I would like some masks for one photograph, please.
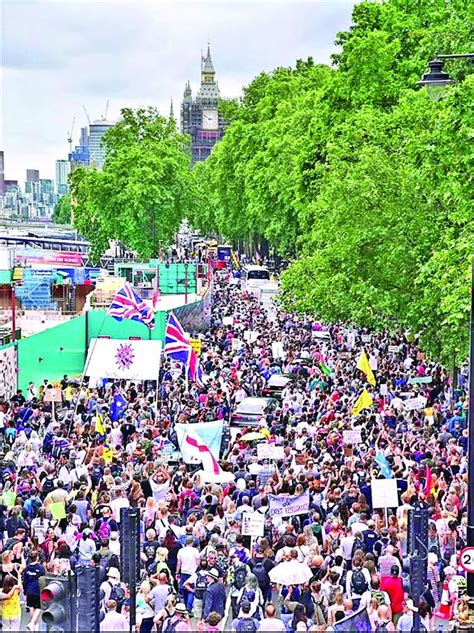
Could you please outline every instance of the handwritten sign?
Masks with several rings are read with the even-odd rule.
[[[222,320],[222,324],[226,326],[231,325],[233,325],[234,321],[233,317],[231,316],[224,316]]]
[[[363,334],[361,337],[362,342],[365,343],[369,343],[371,340],[371,335],[369,334]]]
[[[427,398],[423,396],[419,396],[414,398],[410,398],[404,401],[404,406],[407,411],[418,410],[425,408],[427,402]]]
[[[343,441],[345,445],[352,444],[350,445],[358,444],[362,442],[361,434],[361,430],[359,429],[355,429],[353,430],[349,430],[343,431]]]
[[[241,532],[243,536],[259,537],[264,535],[264,531],[265,517],[262,513],[258,512],[242,512]]]
[[[391,353],[398,354],[400,350],[400,346],[396,345],[390,345],[388,348],[388,352]]]
[[[257,455],[260,460],[266,459],[273,460],[279,460],[284,459],[284,446],[277,446],[273,444],[263,443],[259,443],[257,446]]]

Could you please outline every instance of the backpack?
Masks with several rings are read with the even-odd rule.
[[[237,546],[234,550],[234,555],[238,557],[239,561],[244,564],[247,562],[247,554],[244,548],[237,548]]]
[[[177,625],[181,620],[181,618],[177,617],[171,618],[173,617],[169,617],[164,621],[163,625],[162,629],[161,629],[163,633],[172,633],[177,630],[176,629]]]
[[[258,561],[253,567],[252,572],[257,579],[259,586],[268,586],[270,583],[269,575],[262,561]]]
[[[51,492],[55,489],[54,478],[48,477],[46,477],[43,481],[42,489],[42,493],[45,498],[50,492]]]
[[[111,600],[115,600],[117,604],[117,609],[119,612],[121,608],[125,601],[125,592],[124,588],[120,585],[114,585],[109,581],[111,587],[111,591],[109,599]]]
[[[382,622],[383,623],[378,624],[375,630],[375,633],[388,633],[388,631],[387,624]]]
[[[201,572],[197,572],[197,576],[195,586],[195,592],[194,594],[196,599],[203,599],[206,590],[208,585],[207,576]]]
[[[244,566],[240,566],[235,570],[234,575],[234,580],[233,584],[234,588],[239,590],[243,588],[245,584],[247,576],[247,568]]]
[[[367,591],[368,587],[367,580],[361,568],[357,568],[352,572],[351,583],[351,587],[354,593],[360,596]]]
[[[101,539],[108,539],[110,536],[112,530],[111,529],[110,524],[108,519],[103,519],[99,527],[98,532],[98,537]]]
[[[164,538],[163,545],[165,547],[169,550],[176,549],[178,544],[178,541],[176,535],[172,529],[168,527],[168,530],[167,530]]]
[[[356,538],[353,543],[352,551],[351,552],[351,556],[353,557],[356,551],[359,550],[366,551],[366,547],[365,542],[358,538]]]
[[[254,633],[257,631],[258,626],[254,618],[240,618],[237,623],[235,629],[237,633],[241,633],[245,632]]]
[[[381,606],[386,604],[385,599],[385,595],[383,591],[380,590],[376,590],[371,592],[371,598],[375,598],[378,600],[379,606]]]

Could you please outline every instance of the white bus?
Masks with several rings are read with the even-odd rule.
[[[244,266],[241,275],[241,290],[248,291],[253,288],[265,286],[270,282],[270,272],[266,267],[254,265]]]

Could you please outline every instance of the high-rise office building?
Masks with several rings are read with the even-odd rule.
[[[4,195],[5,191],[5,187],[4,168],[4,151],[0,151],[0,196]]]
[[[86,127],[81,127],[80,140],[79,145],[82,147],[88,147],[89,145],[89,133],[87,125]]]
[[[40,179],[40,174],[39,170],[33,169],[27,169],[26,172],[26,181],[29,182],[34,183],[38,183]]]
[[[91,166],[101,170],[105,160],[106,154],[106,150],[102,143],[103,136],[110,128],[114,126],[114,123],[103,119],[97,120],[92,123],[89,128],[89,156]]]
[[[64,159],[56,160],[56,181],[57,193],[63,195],[68,192],[68,176],[71,171],[71,165],[69,161]]]

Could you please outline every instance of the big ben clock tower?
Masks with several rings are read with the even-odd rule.
[[[195,99],[193,101],[190,83],[186,83],[181,109],[181,128],[183,133],[190,134],[192,139],[192,157],[193,163],[205,160],[210,154],[213,146],[222,136],[224,125],[218,111],[218,107],[220,95],[218,84],[215,79],[215,71],[211,56],[210,48],[208,44],[206,57],[201,59],[201,84]]]

